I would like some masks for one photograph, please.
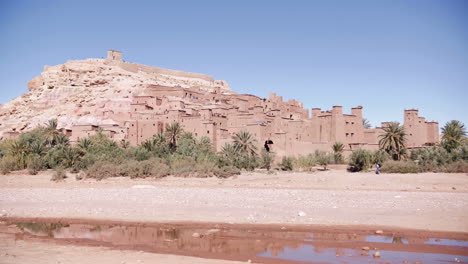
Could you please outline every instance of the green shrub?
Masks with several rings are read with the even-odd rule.
[[[333,162],[334,158],[333,155],[323,151],[318,151],[318,150],[314,152],[315,160],[316,160],[318,164],[324,167],[324,170],[327,170],[327,165]]]
[[[419,167],[415,162],[411,161],[399,161],[387,160],[382,166],[381,171],[384,173],[416,173],[420,172],[420,168]]]
[[[314,166],[317,164],[314,154],[309,154],[305,156],[301,156],[295,159],[294,159],[292,168],[302,171],[312,171]]]
[[[92,165],[88,168],[86,173],[88,178],[91,178],[99,180],[110,177],[113,177],[120,176],[120,167],[118,164],[108,161],[101,160],[97,161]]]
[[[0,159],[0,173],[3,174],[7,174],[17,169],[16,164],[16,160],[12,157],[8,156],[4,156],[4,157]]]
[[[176,156],[172,158],[171,158],[170,162],[171,174],[177,176],[182,176],[186,177],[191,175],[196,167],[196,163],[194,159],[190,157],[186,157]]]
[[[261,152],[260,159],[261,167],[266,169],[269,171],[274,160],[275,155],[272,153],[268,152],[264,150]]]
[[[386,151],[382,150],[378,150],[372,153],[372,163],[375,164],[382,164],[386,161],[391,159],[392,157]]]
[[[51,180],[56,182],[64,180],[66,177],[66,173],[64,169],[60,167],[57,167],[55,170],[53,175],[52,176]]]
[[[279,164],[282,170],[286,171],[290,171],[294,169],[293,168],[294,158],[285,156],[282,159],[281,163]]]
[[[373,164],[372,159],[372,153],[369,151],[360,149],[358,150],[353,151],[349,158],[349,162],[350,170],[355,172],[356,171],[364,171],[369,169],[372,165]]]
[[[44,168],[44,163],[42,159],[39,155],[35,154],[34,155],[30,155],[27,162],[27,168],[30,175],[35,175],[41,170]]]
[[[450,164],[445,167],[445,172],[452,173],[468,173],[468,162],[464,161],[458,161]]]

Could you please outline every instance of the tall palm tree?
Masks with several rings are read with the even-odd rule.
[[[182,129],[182,128],[178,122],[173,122],[173,123],[169,125],[166,129],[166,135],[169,140],[171,149],[174,151],[176,150],[177,146],[177,141],[183,130]]]
[[[246,153],[251,155],[255,155],[257,150],[257,142],[253,136],[247,131],[243,130],[243,131],[238,132],[233,135],[232,138],[234,142],[234,149],[239,152],[242,153]]]
[[[382,128],[384,132],[380,137],[379,144],[380,148],[384,150],[392,156],[394,160],[399,160],[404,156],[401,154],[405,153],[406,134],[404,128],[397,122],[390,122],[388,126]]]
[[[463,123],[457,120],[453,120],[451,121],[446,123],[444,127],[442,129],[442,141],[441,143],[444,148],[449,152],[461,145],[463,140],[466,136],[467,134],[466,129]]]
[[[57,119],[52,119],[45,123],[46,135],[47,146],[54,146],[55,144],[55,139],[58,134],[60,134],[60,131],[56,128],[58,128],[58,123]]]
[[[332,145],[332,149],[334,153],[334,157],[335,163],[337,163],[338,164],[343,162],[343,156],[342,154],[344,150],[344,144],[340,142],[336,142]]]

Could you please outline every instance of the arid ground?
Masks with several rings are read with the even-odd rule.
[[[140,179],[114,178],[97,181],[88,179],[77,181],[72,173],[64,182],[50,182],[51,172],[43,172],[33,176],[22,171],[0,176],[0,210],[4,221],[15,218],[51,218],[112,220],[142,222],[194,222],[236,224],[263,224],[291,226],[340,226],[348,228],[352,226],[386,230],[397,228],[447,232],[467,236],[468,227],[468,175],[435,173],[401,174],[348,173],[342,167],[311,173],[262,172],[244,173],[237,177],[224,179],[210,178],[186,178]],[[0,233],[0,263],[61,263],[151,263],[155,261],[159,263],[227,263],[223,261],[122,250],[112,250],[100,247],[92,247],[77,245],[50,245],[39,241],[10,239],[10,234]]]

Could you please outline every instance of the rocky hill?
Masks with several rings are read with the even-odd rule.
[[[59,127],[69,128],[77,124],[115,124],[115,120],[104,118],[94,113],[110,110],[118,105],[120,111],[128,110],[134,96],[140,94],[149,85],[158,85],[185,88],[196,88],[200,90],[211,91],[218,87],[224,91],[231,93],[228,84],[224,81],[218,81],[207,75],[165,69],[130,63],[108,58],[109,59],[90,59],[75,61],[68,61],[63,64],[55,66],[46,66],[40,76],[34,78],[27,84],[29,92],[0,106],[0,139],[6,132],[22,132],[43,124],[52,118],[58,118]]]

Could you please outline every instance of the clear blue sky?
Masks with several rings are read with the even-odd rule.
[[[353,106],[364,105],[364,116],[377,126],[382,121],[402,121],[403,108],[418,108],[421,115],[430,120],[438,120],[441,125],[455,118],[468,125],[466,102],[468,98],[468,0],[445,0],[435,1],[427,0],[311,1],[152,1],[38,1],[0,0],[0,104],[27,92],[26,84],[32,78],[40,74],[44,65],[63,64],[66,60],[104,57],[107,49],[123,50],[125,60],[155,66],[209,74],[218,79],[226,79],[235,91],[267,97],[271,90],[287,99],[295,98],[303,102],[306,108],[318,107],[329,109],[334,105],[343,105],[346,113]]]

